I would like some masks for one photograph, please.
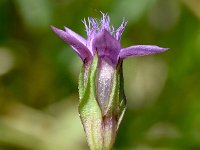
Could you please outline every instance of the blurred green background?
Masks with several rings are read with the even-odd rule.
[[[117,28],[120,24],[123,17],[129,21],[125,31],[122,37],[122,47],[139,44],[153,44],[165,47],[169,47],[171,50],[161,54],[150,56],[130,58],[124,61],[125,90],[128,102],[128,108],[118,133],[118,137],[114,149],[119,150],[200,150],[200,0],[98,0],[100,1],[90,0],[0,0],[0,150],[88,150],[83,130],[78,113],[78,99],[77,86],[78,76],[82,63],[81,61],[71,48],[61,40],[51,31],[50,26],[51,25],[61,28],[65,25],[80,34],[86,37],[85,29],[81,20],[88,16],[95,17],[101,17],[100,11],[107,12],[111,17],[112,24]]]

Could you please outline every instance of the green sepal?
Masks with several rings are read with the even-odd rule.
[[[103,115],[115,115],[115,114],[117,115],[119,111],[119,83],[120,85],[119,80],[119,67],[117,67],[114,73],[112,83],[112,89],[110,94],[109,101],[106,111],[107,112]]]
[[[119,112],[120,110],[118,118],[117,131],[122,120],[127,107],[126,97],[125,94],[124,89],[124,85],[123,70],[123,62],[121,62],[120,65],[119,69],[119,73],[118,75],[120,76],[119,79],[120,86],[119,89],[120,87],[119,91],[120,89],[119,96],[119,104],[120,102],[119,107]]]
[[[111,93],[110,95],[109,102],[105,115],[108,116],[112,116],[116,117],[117,121],[117,131],[118,129],[120,124],[126,109],[126,100],[124,92],[124,82],[122,68],[122,62],[119,62],[114,73],[112,87]]]
[[[79,85],[79,89],[80,99],[79,108],[79,112],[86,135],[88,144],[91,150],[102,150],[103,143],[102,130],[102,117],[101,110],[97,102],[96,97],[96,82],[95,84],[96,79],[96,75],[98,64],[98,59],[97,55],[95,55],[92,62],[91,63],[86,80],[86,82],[84,87],[84,74],[83,69],[81,73],[80,72]]]
[[[112,89],[110,94],[109,101],[107,108],[104,115],[104,135],[103,133],[104,147],[102,147],[106,150],[110,150],[112,147],[114,143],[116,137],[117,127],[117,121],[119,109],[119,79],[118,72],[116,69],[113,76],[112,87]],[[107,121],[108,120],[110,121]]]
[[[104,133],[103,137],[104,141],[104,149],[109,150],[111,149],[114,143],[118,129],[124,114],[126,109],[126,101],[124,93],[124,81],[122,71],[122,62],[119,62],[116,68],[113,76],[111,94],[110,92],[109,102],[107,108],[103,117],[110,120],[110,122],[108,125],[104,119]]]
[[[80,100],[83,98],[84,88],[85,90],[84,85],[84,74],[85,70],[84,72],[85,68],[84,70],[84,64],[81,69],[81,71],[79,75],[79,82],[78,86],[79,94],[79,100]]]

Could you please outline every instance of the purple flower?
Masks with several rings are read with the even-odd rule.
[[[140,56],[149,55],[166,51],[169,48],[163,48],[153,45],[139,45],[131,46],[126,48],[122,48],[120,41],[123,32],[127,23],[124,19],[119,28],[115,30],[113,26],[110,25],[110,19],[108,15],[102,13],[103,17],[99,20],[95,18],[88,18],[88,23],[85,19],[83,22],[85,26],[87,34],[87,39],[82,37],[65,26],[65,31],[64,31],[52,26],[52,30],[62,39],[71,46],[83,61],[83,70],[80,75],[79,86],[80,103],[79,110],[80,114],[85,130],[88,142],[91,149],[102,149],[107,149],[111,148],[115,140],[116,133],[124,113],[126,107],[126,103],[123,88],[122,61],[126,58],[132,56]],[[92,133],[94,132],[101,132],[98,134]],[[94,129],[90,128],[94,127]]]
[[[62,39],[72,47],[82,60],[90,61],[94,56],[97,51],[99,57],[105,57],[111,61],[112,65],[116,65],[119,59],[124,59],[131,56],[141,56],[153,54],[162,52],[168,50],[168,48],[163,48],[153,45],[139,45],[131,46],[126,48],[122,48],[120,42],[121,36],[124,30],[127,23],[127,22],[123,21],[120,27],[115,31],[114,27],[110,25],[110,19],[108,15],[107,14],[103,14],[103,19],[99,20],[95,18],[88,18],[88,25],[85,19],[84,22],[83,20],[86,29],[87,35],[87,39],[84,38],[79,35],[68,28],[66,26],[64,31],[52,26],[52,30]]]

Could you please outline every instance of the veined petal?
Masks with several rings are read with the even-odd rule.
[[[80,37],[77,36],[77,33],[75,36],[74,32],[72,32],[68,30],[69,31],[64,31],[57,28],[53,26],[51,26],[52,30],[62,39],[71,46],[80,57],[82,60],[83,62],[86,59],[90,60],[92,58],[92,54],[89,49],[85,46],[82,40],[82,38],[80,41]]]
[[[109,59],[113,64],[117,64],[119,52],[121,48],[121,46],[119,42],[119,41],[116,40],[107,30],[103,30],[96,34],[95,38],[93,40],[92,45],[93,51],[97,51],[99,57],[103,58],[104,57]]]
[[[170,48],[162,48],[158,46],[152,45],[135,45],[137,46],[132,46],[125,48],[121,49],[119,55],[120,58],[122,59],[133,56],[142,56],[154,54],[163,52],[169,49]]]
[[[86,39],[85,39],[81,36],[70,29],[66,27],[64,27],[65,31],[69,33],[70,35],[75,37],[77,39],[84,45],[86,46]]]

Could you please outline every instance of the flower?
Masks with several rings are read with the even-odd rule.
[[[99,20],[95,18],[88,18],[88,24],[85,18],[83,22],[86,29],[87,35],[87,39],[82,37],[65,26],[65,31],[64,31],[52,26],[52,30],[62,39],[71,46],[83,61],[83,68],[80,74],[79,81],[79,96],[80,100],[79,109],[80,116],[84,127],[88,143],[91,149],[111,149],[114,143],[117,131],[122,118],[126,108],[126,101],[123,88],[123,84],[122,63],[125,58],[133,56],[141,56],[164,52],[169,48],[163,48],[153,45],[139,45],[131,46],[126,48],[122,48],[120,42],[121,37],[127,23],[124,19],[119,28],[116,31],[113,26],[110,25],[110,19],[108,15],[102,13],[103,17]]]

